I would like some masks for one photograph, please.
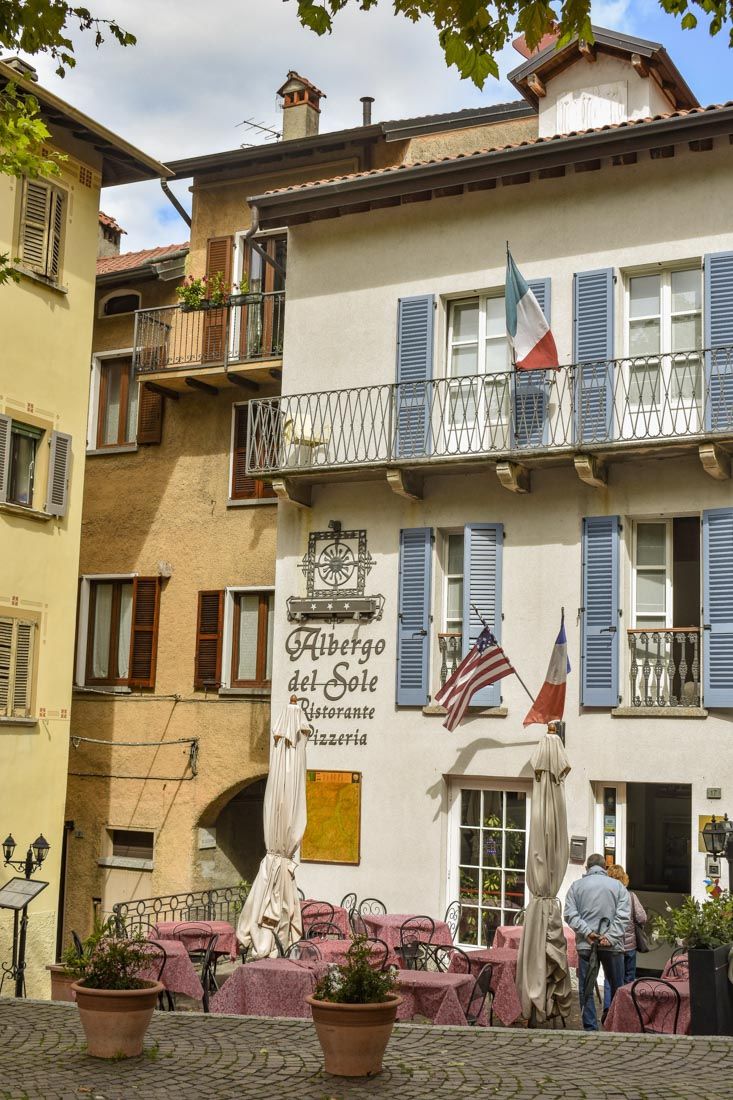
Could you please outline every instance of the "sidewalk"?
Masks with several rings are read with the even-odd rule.
[[[351,1081],[324,1075],[313,1027],[306,1021],[155,1013],[142,1058],[109,1063],[88,1058],[75,1006],[0,999],[0,1043],[3,1051],[0,1075],[0,1100],[207,1100],[232,1100],[242,1097],[254,1100],[358,1100],[375,1097],[386,1100],[458,1100],[465,1098],[529,1100],[540,1097],[567,1100],[719,1100],[730,1093],[729,1078],[733,1055],[733,1039],[610,1035],[589,1036],[576,1032],[424,1027],[398,1024],[388,1049],[383,1074],[376,1079]]]

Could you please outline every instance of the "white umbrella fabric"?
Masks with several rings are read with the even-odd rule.
[[[534,776],[526,870],[527,886],[532,896],[526,910],[517,966],[517,987],[521,999],[523,1015],[531,1022],[540,1023],[555,1016],[568,1017],[571,1005],[571,986],[560,904],[557,895],[568,863],[569,849],[564,781],[571,768],[560,736],[548,733],[541,740],[530,761]]]
[[[250,949],[250,958],[262,958],[277,955],[274,932],[285,949],[303,936],[300,905],[295,878],[296,865],[295,856],[302,840],[307,821],[305,788],[306,744],[311,729],[296,698],[292,695],[290,703],[283,709],[274,726],[269,772],[264,799],[264,835],[266,851],[238,922],[237,937],[242,945]]]

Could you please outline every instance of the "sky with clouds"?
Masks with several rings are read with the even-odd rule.
[[[77,67],[62,80],[55,75],[53,61],[40,57],[34,60],[41,83],[161,161],[235,148],[244,143],[261,143],[263,136],[238,124],[247,118],[278,130],[281,118],[274,95],[290,68],[301,72],[328,94],[322,105],[321,130],[336,130],[361,123],[360,95],[374,95],[373,120],[403,118],[518,98],[505,76],[521,59],[510,46],[499,56],[501,80],[490,80],[481,92],[446,67],[432,24],[415,24],[393,15],[390,0],[381,0],[377,8],[364,14],[355,5],[337,16],[333,35],[321,38],[299,26],[295,0],[220,0],[211,6],[198,0],[92,0],[89,5],[97,16],[113,16],[139,39],[135,47],[124,49],[109,41],[96,51],[88,34],[76,36]],[[598,25],[663,42],[702,104],[733,100],[733,54],[727,46],[727,30],[712,40],[704,27],[683,33],[677,20],[661,11],[656,0],[601,0],[593,5],[593,20]],[[102,205],[128,231],[122,248],[132,250],[184,240],[188,229],[162,194],[157,181],[105,190]],[[181,200],[188,206],[187,182],[173,185]]]

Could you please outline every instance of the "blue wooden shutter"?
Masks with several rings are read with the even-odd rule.
[[[546,443],[548,392],[549,381],[547,371],[514,371],[514,434],[513,445],[517,448],[539,447]],[[550,279],[528,280],[528,285],[534,294],[547,321],[551,324],[550,303]]]
[[[704,633],[703,656],[704,680],[704,705],[711,707],[733,707],[733,508],[722,508],[703,512],[703,593]]]
[[[397,456],[403,458],[422,456],[428,452],[430,433],[430,414],[434,335],[434,295],[400,298],[398,304],[396,398],[396,428],[395,451]]]
[[[427,528],[401,529],[400,537],[396,703],[405,706],[425,706],[429,697],[430,614],[432,550],[432,528]]]
[[[595,270],[574,275],[573,358],[575,365],[575,443],[604,442],[612,438],[613,422],[614,356],[614,278],[612,269]]]
[[[464,529],[464,594],[462,656],[467,654],[483,629],[483,624],[471,606],[474,605],[491,628],[497,641],[501,641],[501,599],[503,524],[467,524]],[[501,686],[498,682],[478,691],[471,700],[471,706],[499,706],[501,699]]]
[[[733,322],[733,251],[706,255],[704,259],[704,343],[707,350],[705,356],[705,427],[707,431],[730,431],[733,426]]]
[[[581,703],[585,706],[616,707],[619,701],[619,633],[620,619],[619,596],[619,532],[620,522],[618,516],[587,517],[583,521],[583,578]]]

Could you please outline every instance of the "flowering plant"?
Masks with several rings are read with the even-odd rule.
[[[331,965],[317,984],[313,994],[315,1000],[352,1004],[369,1004],[383,1002],[389,999],[395,992],[397,968],[393,966],[384,971],[373,969],[370,946],[365,936],[359,936],[354,938],[345,963],[340,965]]]
[[[733,943],[733,898],[729,892],[723,892],[719,896],[701,902],[689,896],[685,897],[680,905],[676,908],[666,905],[667,917],[659,915],[652,920],[655,937],[677,946],[692,948],[713,948]]]
[[[64,966],[78,981],[82,980],[87,988],[110,990],[140,989],[146,987],[151,982],[138,978],[138,972],[151,964],[151,956],[141,931],[130,935],[119,935],[114,923],[114,919],[110,918],[105,922],[96,921],[93,932],[84,940],[82,955],[78,954],[74,947],[69,947],[64,956]]]
[[[206,292],[205,281],[201,278],[195,278],[190,274],[184,280],[182,284],[176,288],[176,293],[184,306],[190,309],[199,308],[205,297]]]
[[[228,305],[235,287],[225,281],[223,272],[219,271],[206,276],[195,278],[189,274],[180,286],[176,288],[176,293],[184,307],[188,309],[200,309],[205,302],[216,308]],[[238,286],[238,293],[243,294],[248,293],[248,280],[244,275]]]

